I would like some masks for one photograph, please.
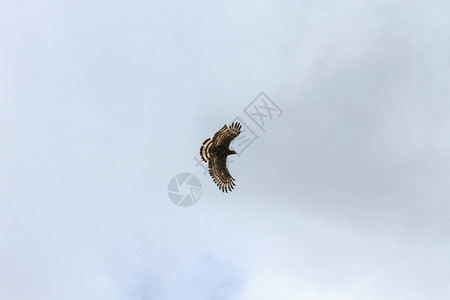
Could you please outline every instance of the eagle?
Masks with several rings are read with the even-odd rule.
[[[209,173],[213,180],[222,192],[227,192],[232,190],[235,186],[234,179],[230,174],[226,166],[226,160],[228,155],[237,154],[234,150],[229,149],[230,142],[240,134],[242,125],[237,122],[233,122],[230,126],[224,125],[220,130],[216,132],[212,139],[209,138],[204,141],[200,149],[200,155],[203,161],[208,163]]]

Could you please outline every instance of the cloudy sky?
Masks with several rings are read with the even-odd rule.
[[[391,299],[446,299],[450,293],[450,100],[450,6],[447,1],[277,1],[100,1],[2,1],[0,10],[0,299],[14,300],[85,299],[140,300]],[[223,194],[195,162],[201,143],[226,123],[238,117],[259,137],[229,165],[238,187],[231,193]],[[167,194],[168,183],[175,175],[185,172],[193,174],[201,181],[202,195],[195,205],[183,208],[173,204]],[[262,131],[244,110],[263,91],[280,109]]]

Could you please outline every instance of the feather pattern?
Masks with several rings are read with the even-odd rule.
[[[222,192],[226,192],[231,191],[235,186],[234,179],[227,168],[226,163],[227,156],[231,154],[236,154],[236,152],[228,148],[232,140],[240,134],[242,125],[238,122],[234,122],[228,128],[226,124],[214,135],[212,139],[206,139],[200,149],[200,155],[203,161],[208,162],[209,173],[213,180]]]

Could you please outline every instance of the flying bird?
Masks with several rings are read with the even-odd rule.
[[[240,134],[242,125],[238,122],[234,122],[228,128],[225,124],[220,130],[216,132],[212,139],[209,138],[204,141],[200,149],[200,155],[203,161],[208,163],[209,173],[213,180],[222,191],[225,192],[231,191],[235,186],[234,179],[230,174],[226,166],[226,160],[228,155],[237,154],[235,151],[229,149],[230,142]]]

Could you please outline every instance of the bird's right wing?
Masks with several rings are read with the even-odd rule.
[[[240,130],[242,126],[241,124],[237,122],[233,122],[229,128],[225,125],[215,134],[213,138],[213,142],[217,145],[223,145],[227,147],[228,147],[232,140],[239,135],[241,131]]]

